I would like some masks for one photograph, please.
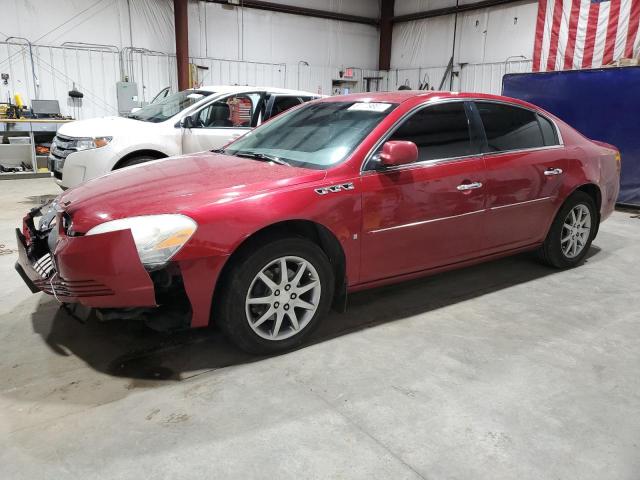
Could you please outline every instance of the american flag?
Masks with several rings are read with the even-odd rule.
[[[609,64],[619,59],[638,56],[640,47],[640,0],[539,0],[533,59],[533,71],[544,71],[589,68],[595,68]]]

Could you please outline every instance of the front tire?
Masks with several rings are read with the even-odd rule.
[[[308,240],[300,238],[285,238],[268,243],[255,250],[241,254],[229,271],[220,293],[220,306],[216,320],[225,334],[241,349],[253,354],[271,354],[289,350],[301,344],[313,331],[330,308],[334,291],[334,276],[329,260],[320,247]]]
[[[595,204],[591,196],[581,191],[576,191],[566,200],[553,222],[543,245],[539,251],[539,257],[545,263],[556,268],[569,268],[579,265],[587,255],[593,239],[597,230],[598,217]]]
[[[120,162],[114,170],[115,170],[127,167],[144,163],[158,159],[150,156],[137,156],[135,157],[129,158]]]

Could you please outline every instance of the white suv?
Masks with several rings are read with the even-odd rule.
[[[119,168],[169,156],[202,151],[221,147],[273,116],[292,107],[321,96],[308,92],[282,89],[240,86],[209,86],[178,92],[138,110],[126,117],[109,117],[78,121],[63,125],[59,130],[52,144],[48,167],[62,189],[70,188]]]

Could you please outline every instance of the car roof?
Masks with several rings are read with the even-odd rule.
[[[518,99],[504,96],[480,93],[443,91],[419,90],[398,90],[400,91],[380,92],[371,92],[357,93],[339,96],[327,97],[316,101],[327,102],[373,102],[402,103],[409,100],[418,98],[423,100],[438,99],[478,99],[499,101],[522,105],[539,111],[539,107]]]
[[[265,90],[271,93],[279,93],[283,94],[307,96],[320,97],[320,95],[312,92],[297,90],[272,87],[237,85],[212,85],[208,86],[204,86],[193,89],[195,90],[206,91],[217,93],[235,93],[252,92],[258,90]]]

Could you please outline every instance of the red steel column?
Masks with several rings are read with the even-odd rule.
[[[177,67],[178,89],[183,90],[189,88],[189,65],[188,42],[188,0],[174,0],[174,14]]]
[[[389,70],[390,68],[392,38],[393,28],[394,6],[395,0],[382,0],[381,4],[380,19],[380,37],[378,70]]]

